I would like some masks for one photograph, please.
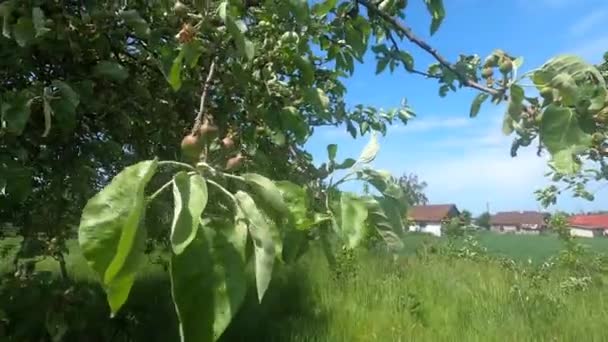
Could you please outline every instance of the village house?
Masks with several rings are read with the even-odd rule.
[[[576,215],[569,217],[568,222],[569,222],[570,234],[573,236],[593,238],[594,237],[602,237],[608,235],[608,214],[603,214],[601,215]]]
[[[499,212],[491,216],[490,220],[491,230],[495,232],[502,233],[529,234],[539,234],[547,228],[546,220],[549,215],[539,212],[529,211],[520,212],[516,211],[510,212]]]
[[[444,205],[423,205],[413,206],[408,213],[408,218],[410,222],[409,231],[412,232],[419,232],[428,233],[437,236],[441,236],[441,227],[443,221],[461,215],[455,204],[446,204]]]

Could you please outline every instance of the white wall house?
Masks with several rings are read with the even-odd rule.
[[[606,232],[608,232],[608,215],[604,214],[593,214],[589,215],[575,215],[568,218],[569,223],[570,233],[573,236],[592,238],[597,237],[601,237],[606,236]]]
[[[546,222],[545,224],[546,215],[540,212],[528,211],[521,212],[515,211],[508,212],[499,212],[491,216],[490,221],[492,231],[499,233],[531,234],[538,234],[546,228]]]
[[[410,222],[409,229],[410,232],[418,232],[431,234],[437,236],[442,236],[442,221],[448,219],[461,215],[455,205],[451,204],[446,205],[420,205],[411,207],[408,213],[408,218]]]
[[[572,236],[583,237],[589,238],[600,237],[604,235],[604,229],[600,227],[583,227],[571,226],[570,229],[570,233]]]
[[[410,225],[409,230],[411,232],[417,232],[428,233],[437,236],[441,236],[441,223],[431,223],[420,222]]]

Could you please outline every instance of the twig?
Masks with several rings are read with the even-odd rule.
[[[424,76],[428,78],[432,78],[439,79],[440,77],[441,76],[434,75],[421,71],[415,69],[411,69],[406,66],[407,71],[411,73],[418,74]],[[401,51],[397,41],[396,40],[393,36],[391,32],[387,30],[387,35],[393,46],[393,48],[397,51]]]
[[[505,94],[504,90],[499,90],[487,87],[469,78],[458,70],[444,57],[434,48],[426,42],[414,34],[411,28],[400,22],[399,19],[395,18],[381,10],[375,5],[368,0],[359,0],[359,3],[366,7],[369,13],[372,13],[377,15],[395,28],[398,32],[402,34],[410,41],[431,55],[443,66],[455,75],[457,76],[462,85],[487,93],[495,97],[499,96],[508,102],[509,96]],[[535,116],[534,110],[529,106],[524,106],[524,111],[530,115]],[[433,75],[427,76],[427,74],[423,72],[413,71],[413,73],[419,74],[429,77],[433,77]],[[395,42],[393,37],[393,44],[397,43]],[[434,78],[440,78],[435,76]]]
[[[207,77],[203,86],[202,93],[200,98],[200,102],[199,111],[195,119],[193,127],[190,134],[197,134],[204,119],[206,115],[205,112],[205,102],[213,76],[215,67],[215,58],[211,63]]]
[[[404,35],[408,40],[421,48],[430,54],[442,65],[449,70],[454,73],[465,86],[479,90],[495,96],[500,95],[499,91],[482,85],[468,78],[460,72],[445,58],[434,48],[414,34],[412,30],[397,19],[386,13],[378,8],[368,0],[360,0],[359,2],[367,8],[369,12],[374,13],[393,26],[398,31]]]

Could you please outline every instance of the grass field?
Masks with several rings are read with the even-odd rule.
[[[515,341],[579,340],[592,341],[608,340],[603,322],[608,313],[608,287],[603,274],[574,281],[568,271],[556,268],[536,276],[537,264],[559,251],[561,245],[555,236],[529,236],[499,235],[483,232],[476,236],[490,254],[505,256],[522,261],[523,267],[509,268],[494,260],[467,260],[438,255],[419,256],[413,252],[425,245],[444,244],[445,240],[417,234],[408,235],[405,240],[407,253],[396,260],[385,256],[367,252],[358,256],[344,278],[336,279],[323,256],[314,248],[297,265],[278,267],[264,302],[258,305],[253,286],[242,309],[221,341]],[[167,275],[158,264],[150,262],[144,268],[120,317],[130,323],[130,338],[136,341],[172,341],[177,339],[176,321],[171,302]],[[94,276],[80,254],[74,240],[69,245],[71,252],[67,259],[68,271],[73,278],[90,287]],[[102,298],[98,299],[95,315],[81,314],[87,322],[107,329],[116,325],[110,320]],[[593,251],[608,251],[608,239],[580,239]],[[38,269],[58,272],[57,262],[46,260],[38,264]],[[10,252],[0,265],[0,270],[10,270]],[[31,318],[37,304],[34,300],[25,310]],[[113,335],[103,331],[101,340],[114,340]],[[14,244],[17,240],[3,240],[3,247]],[[528,266],[527,259],[534,261]]]

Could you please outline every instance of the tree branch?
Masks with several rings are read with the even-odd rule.
[[[397,19],[379,9],[368,0],[360,0],[359,3],[366,7],[369,13],[375,14],[394,27],[398,32],[402,34],[410,41],[430,54],[443,66],[455,74],[463,85],[472,88],[479,90],[494,96],[500,95],[499,91],[482,85],[468,78],[460,72],[445,58],[434,48],[420,38],[416,36],[410,28],[402,23]]]
[[[195,119],[193,127],[190,134],[197,134],[201,126],[206,115],[205,110],[205,105],[206,99],[209,89],[213,77],[215,66],[215,58],[211,63],[207,77],[203,86],[202,93],[200,98],[200,102],[199,111]]]
[[[414,69],[409,69],[406,67],[407,71],[411,73],[418,74],[424,76],[428,78],[432,78],[439,79],[440,77],[441,76],[434,75],[421,71]],[[396,40],[393,36],[391,32],[387,30],[387,35],[392,44],[394,49],[397,51],[401,51],[401,50]]]

